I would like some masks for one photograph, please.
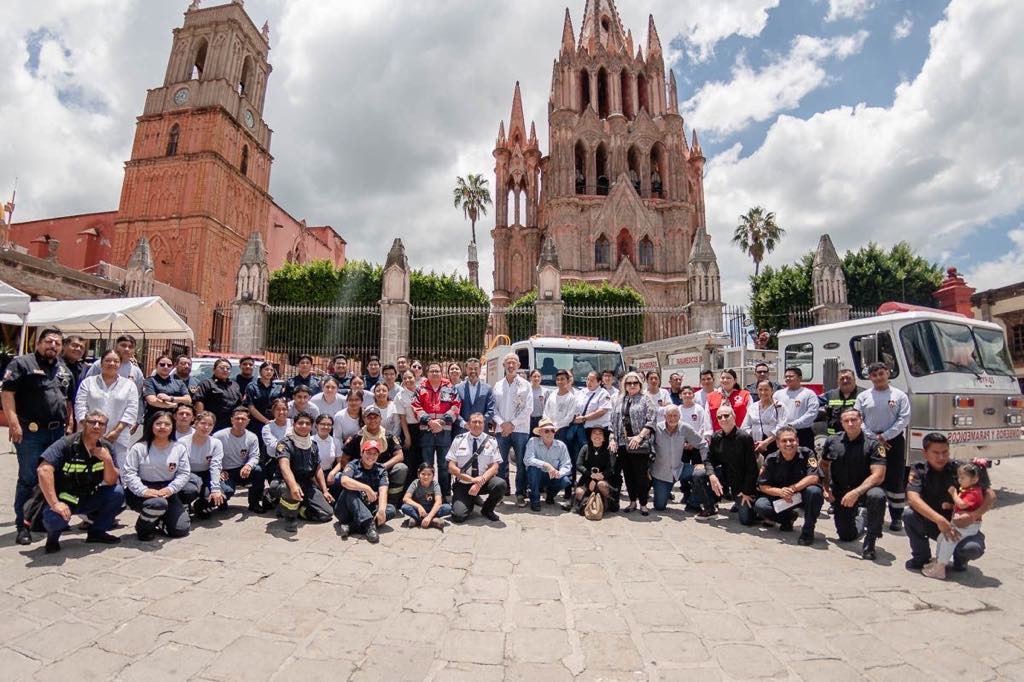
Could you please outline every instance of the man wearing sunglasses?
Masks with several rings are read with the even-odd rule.
[[[765,362],[760,362],[755,365],[754,371],[756,379],[752,383],[746,386],[746,390],[753,396],[757,396],[757,388],[760,382],[767,380],[771,387],[773,393],[780,388],[779,384],[769,379],[770,368]]]

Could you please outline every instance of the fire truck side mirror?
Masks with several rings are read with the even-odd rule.
[[[823,387],[826,392],[838,388],[839,358],[835,357],[826,357],[823,361],[823,372],[822,377]]]

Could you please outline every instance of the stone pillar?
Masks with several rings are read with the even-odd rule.
[[[958,313],[969,317],[973,317],[971,298],[976,290],[968,285],[955,267],[949,267],[947,271],[947,275],[939,288],[933,294],[938,308],[948,312]]]
[[[814,307],[811,309],[816,325],[827,324],[849,320],[852,307],[847,302],[847,292],[842,263],[828,234],[821,235],[814,259],[812,279]]]
[[[148,240],[144,236],[139,238],[127,264],[125,279],[123,284],[126,296],[130,298],[139,297],[148,297],[153,295],[154,283],[154,264]]]
[[[535,308],[537,324],[536,334],[543,336],[562,336],[562,321],[564,306],[561,296],[561,278],[558,260],[553,239],[548,235],[543,245],[537,268],[538,278],[538,293]]]
[[[700,226],[695,235],[687,268],[689,284],[690,300],[685,307],[688,320],[688,331],[693,332],[706,331],[721,332],[723,324],[723,312],[724,306],[721,300],[720,273],[717,263],[717,257],[711,245],[710,238],[703,226]]]
[[[381,326],[379,355],[382,363],[394,363],[399,355],[408,355],[410,342],[410,323],[411,313],[409,268],[404,246],[400,238],[396,238],[389,252],[383,273],[382,296],[380,303],[381,311]]]
[[[247,242],[236,278],[236,291],[232,309],[230,341],[230,352],[240,354],[262,354],[265,349],[266,321],[267,317],[269,276],[267,253],[259,231],[254,231]]]

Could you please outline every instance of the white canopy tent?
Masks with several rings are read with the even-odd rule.
[[[79,335],[86,338],[112,338],[124,333],[145,338],[186,339],[194,340],[193,331],[161,297],[133,298],[54,301],[30,302],[24,324],[33,327],[53,326],[60,328],[63,333]],[[0,318],[0,323],[20,325],[24,322],[18,315],[7,313],[4,308]]]
[[[10,323],[21,327],[19,342],[19,353],[23,353],[27,326],[26,318],[30,311],[30,296],[0,280],[0,314],[12,316],[15,320]]]

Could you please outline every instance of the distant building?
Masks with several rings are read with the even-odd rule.
[[[16,223],[10,229],[10,240],[28,254],[77,270],[111,277],[122,276],[129,268],[129,259],[145,237],[158,290],[181,302],[176,308],[187,317],[196,334],[197,346],[206,346],[215,322],[216,307],[230,303],[241,258],[250,235],[258,230],[267,249],[271,271],[286,263],[325,259],[341,267],[345,262],[345,240],[329,226],[309,227],[277,204],[269,193],[272,131],[262,117],[269,76],[269,27],[257,29],[239,2],[203,8],[194,2],[185,13],[184,26],[175,29],[163,85],[148,91],[142,115],[138,117],[131,157],[127,162],[118,210]]]
[[[1024,379],[1024,281],[1002,287],[974,293],[970,299],[975,317],[982,320],[996,322],[1006,329],[1008,347],[1018,379]]]

